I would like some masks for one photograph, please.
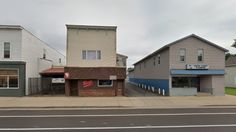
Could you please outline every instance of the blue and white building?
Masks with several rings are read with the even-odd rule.
[[[228,50],[217,45],[207,40],[196,35],[192,34],[183,38],[166,45],[140,60],[134,64],[134,69],[129,71],[129,81],[136,84],[141,87],[148,89],[155,89],[157,92],[159,88],[160,91],[166,95],[173,96],[181,96],[196,95],[200,92],[218,96],[219,95],[224,95],[224,85],[225,63],[225,54]]]

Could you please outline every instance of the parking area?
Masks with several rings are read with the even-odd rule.
[[[154,93],[150,90],[146,90],[139,87],[131,83],[127,82],[125,84],[125,96],[130,97],[143,97],[147,96],[145,97],[156,96],[161,96],[156,93]]]

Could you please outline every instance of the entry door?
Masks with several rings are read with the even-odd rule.
[[[71,91],[70,95],[73,96],[78,96],[78,81],[76,80],[71,80],[70,84],[71,82],[70,87],[70,93]]]
[[[200,77],[196,77],[196,80],[197,92],[200,92]]]

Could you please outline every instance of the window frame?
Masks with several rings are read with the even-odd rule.
[[[17,68],[0,68],[0,70],[16,70],[17,71],[17,75],[0,75],[1,76],[6,76],[7,78],[7,87],[0,87],[0,89],[19,89],[20,85],[20,80],[19,69]],[[17,82],[18,80],[17,84],[18,82],[18,87],[9,87],[9,77],[12,76],[17,76],[18,78]]]
[[[187,53],[186,48],[180,48],[179,51],[179,62],[183,63],[186,62],[186,53],[187,55],[186,51]],[[184,61],[181,60],[181,56],[182,58],[181,53],[182,49],[184,52]]]
[[[204,62],[204,49],[200,48],[202,49],[198,49],[197,52],[197,61],[200,62]],[[198,51],[202,50],[200,51],[202,51],[202,59],[203,60],[199,61],[199,56]]]
[[[101,79],[97,80],[97,87],[113,87],[113,80],[104,79]],[[100,86],[99,81],[111,81],[111,85],[101,85]]]
[[[82,60],[101,60],[102,56],[101,58],[101,50],[82,50]],[[96,59],[88,59],[88,52],[91,51],[89,52],[94,51],[95,53],[96,58],[95,56]]]
[[[161,64],[161,54],[158,54],[158,64]]]
[[[6,59],[11,59],[11,43],[9,42],[4,42],[3,45],[3,58]],[[9,44],[9,57],[7,58],[5,57],[5,53],[6,49],[5,48],[5,44]]]

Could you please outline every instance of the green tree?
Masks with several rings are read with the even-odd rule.
[[[236,39],[234,39],[234,43],[230,46],[236,48]]]

